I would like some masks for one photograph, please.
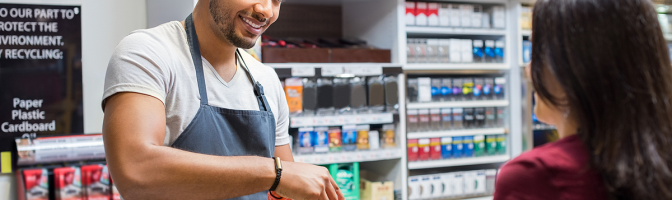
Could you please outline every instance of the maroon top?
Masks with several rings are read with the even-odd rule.
[[[502,166],[496,180],[496,184],[494,200],[531,199],[538,199],[551,200],[555,199],[572,200],[598,200],[607,199],[607,194],[600,176],[598,172],[589,168],[589,153],[586,147],[577,135],[567,137],[555,142],[543,145],[521,155]]]

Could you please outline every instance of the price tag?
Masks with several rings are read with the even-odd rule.
[[[365,161],[370,160],[370,156],[369,154],[371,153],[362,153],[361,156],[361,160]]]
[[[374,75],[382,75],[382,66],[363,66],[359,68],[359,73],[356,73],[356,75],[361,75],[365,76]]]
[[[324,125],[338,125],[339,123],[339,117],[337,116],[328,116],[330,117],[325,117],[327,120],[327,124]]]
[[[356,124],[357,122],[357,118],[353,116],[342,116],[342,117],[344,121],[343,123],[346,124]]]
[[[324,76],[329,76],[329,77],[338,75],[344,73],[344,68],[341,66],[330,66],[326,67],[325,66],[321,67],[321,75]]]
[[[315,68],[313,67],[308,67],[302,66],[300,67],[292,67],[291,74],[294,77],[314,77],[315,75]]]
[[[339,161],[340,163],[342,159],[342,155],[334,155],[333,158],[333,162],[338,163]]]

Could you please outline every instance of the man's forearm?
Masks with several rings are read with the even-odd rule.
[[[125,199],[226,199],[256,193],[270,188],[275,179],[275,171],[272,159],[252,156],[241,156],[229,157],[205,155],[162,146],[149,146],[139,152],[132,152],[116,153],[116,155],[108,155],[108,161],[113,177]]]

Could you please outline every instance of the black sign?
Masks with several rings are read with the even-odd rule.
[[[11,151],[15,152],[14,138],[19,137],[34,137],[56,135],[65,135],[83,132],[82,75],[81,14],[81,6],[34,5],[30,4],[0,4],[0,152]]]

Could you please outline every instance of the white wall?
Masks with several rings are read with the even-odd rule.
[[[107,66],[110,57],[115,47],[122,38],[132,31],[138,29],[146,28],[147,24],[146,4],[146,0],[0,0],[0,3],[22,3],[39,4],[62,5],[82,5],[82,45],[83,79],[84,129],[85,133],[102,133],[102,127],[103,113],[100,105],[103,92],[104,79]],[[0,175],[0,200],[16,199],[14,182],[10,177],[14,175]],[[10,191],[10,196],[6,195],[5,191]]]
[[[167,22],[172,21],[182,21],[192,12],[197,0],[146,0],[147,10],[147,27],[154,27]]]

